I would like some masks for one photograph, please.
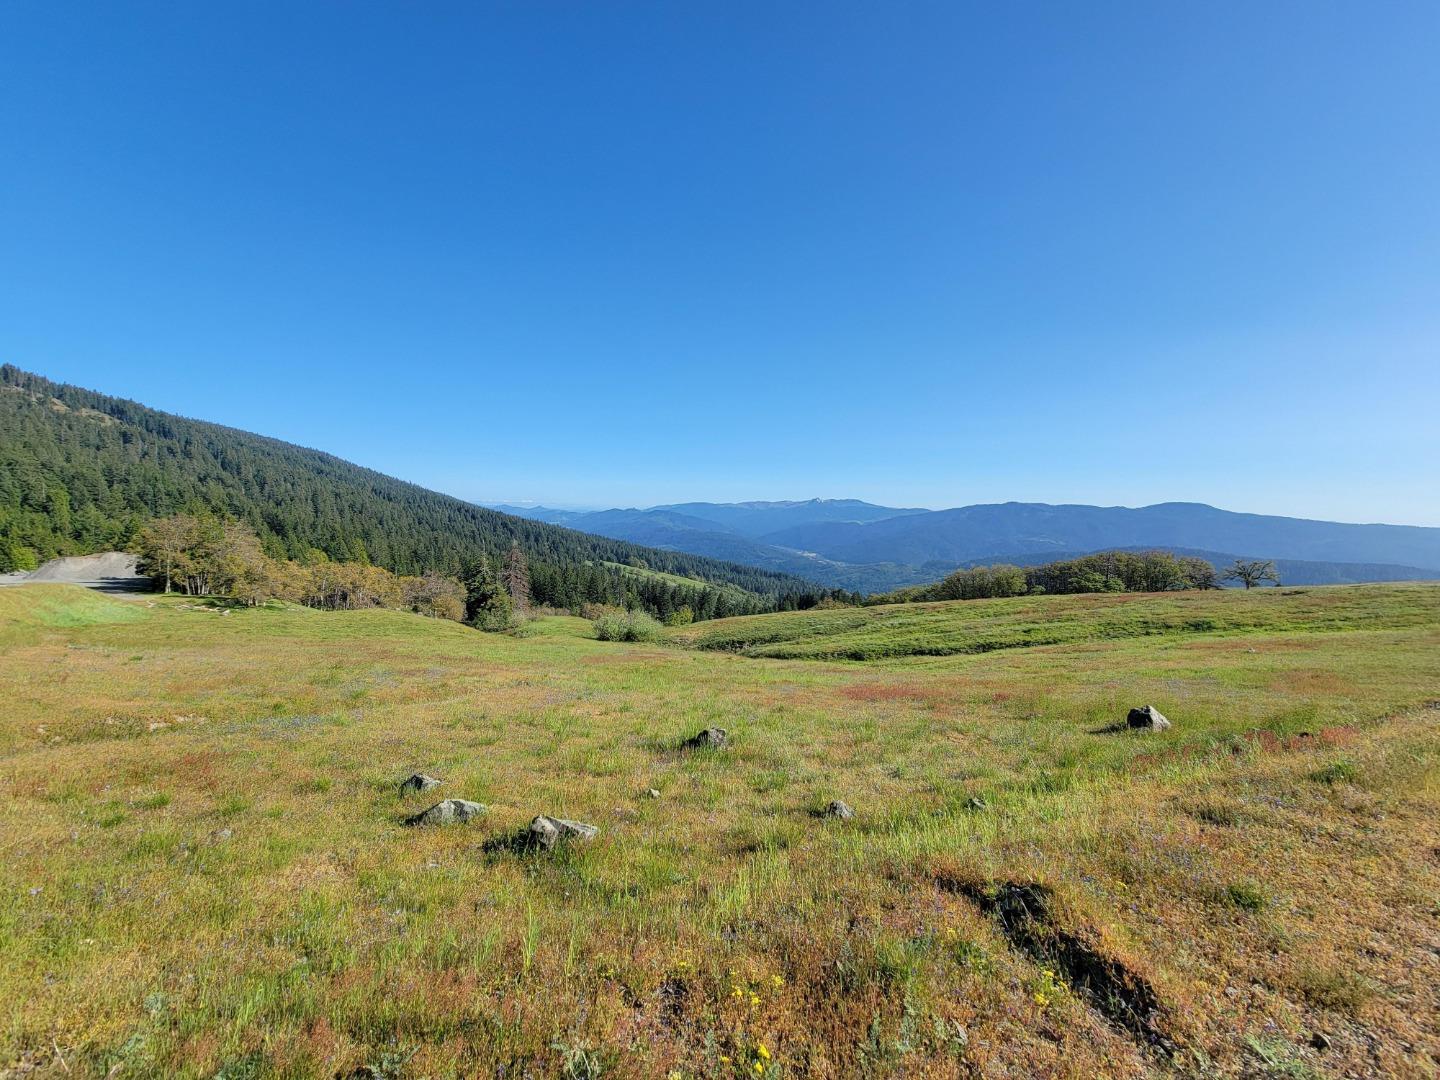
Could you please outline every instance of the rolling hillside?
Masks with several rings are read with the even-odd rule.
[[[399,573],[458,572],[470,559],[501,553],[517,542],[530,558],[533,582],[542,598],[608,599],[620,577],[601,563],[637,564],[699,583],[737,587],[754,596],[755,611],[774,605],[781,596],[816,593],[812,583],[783,573],[608,539],[499,513],[374,472],[324,453],[238,430],[163,413],[129,401],[63,385],[6,365],[0,376],[0,572],[57,556],[122,548],[143,520],[184,510],[203,510],[240,518],[256,528],[270,553],[300,559],[317,550],[334,559],[369,561]]]
[[[1440,620],[1440,589],[1431,584],[1396,584],[1346,588],[1270,589],[1251,592],[1194,592],[1144,595],[1045,596],[906,604],[725,619],[673,633],[675,640],[693,647],[775,659],[858,660],[967,655],[1066,644],[1149,638],[1176,640],[1223,635],[1323,633],[1344,630],[1384,630],[1436,625]]]
[[[287,605],[230,609],[167,596],[137,603],[46,583],[0,591],[0,821],[3,852],[0,1071],[19,1077],[603,1077],[607,1078],[974,1077],[1427,1077],[1440,1054],[1434,951],[1440,839],[1440,586],[1426,585],[1029,599],[762,615],[693,628],[681,637],[725,650],[600,642],[580,618],[539,618],[521,635],[477,634],[454,623],[379,609],[322,613]],[[541,851],[518,843],[538,813],[590,824],[598,834]],[[470,799],[483,811],[464,823],[409,828],[405,823],[443,798]],[[1166,731],[1123,731],[1128,708],[1151,703],[1173,722]],[[697,730],[727,728],[725,749],[683,749]],[[440,781],[432,792],[401,787],[415,771]]]

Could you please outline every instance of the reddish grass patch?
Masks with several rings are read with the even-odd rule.
[[[898,701],[929,703],[935,699],[932,691],[919,687],[900,684],[876,683],[865,683],[852,685],[841,688],[841,695],[849,700],[871,703]]]
[[[1249,744],[1264,752],[1290,752],[1325,747],[1338,747],[1352,742],[1358,733],[1354,727],[1349,725],[1326,726],[1317,732],[1302,732],[1282,737],[1271,731],[1258,729],[1242,733],[1237,737],[1239,741],[1230,746],[1230,753],[1238,754]],[[1172,749],[1160,752],[1137,755],[1133,760],[1134,765],[1145,767],[1196,759],[1214,754],[1215,747],[1193,746]]]

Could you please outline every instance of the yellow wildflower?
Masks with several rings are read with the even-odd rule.
[[[778,989],[784,986],[785,982],[784,978],[777,974],[771,977],[771,981],[773,986]]]
[[[770,1059],[771,1055],[770,1053],[763,1043],[757,1044],[757,1053],[759,1057],[766,1060]]]

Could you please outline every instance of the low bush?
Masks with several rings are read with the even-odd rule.
[[[593,622],[596,636],[601,641],[646,642],[659,640],[663,635],[663,626],[659,621],[642,611],[636,610],[603,614]]]

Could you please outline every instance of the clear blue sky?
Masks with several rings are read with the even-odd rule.
[[[1440,3],[1378,3],[712,3],[136,4],[13,0],[0,8],[0,359],[53,377],[316,447],[467,498],[605,506],[693,499],[844,497],[936,507],[1007,499],[1135,504],[1180,498],[1263,512],[1440,526]]]

